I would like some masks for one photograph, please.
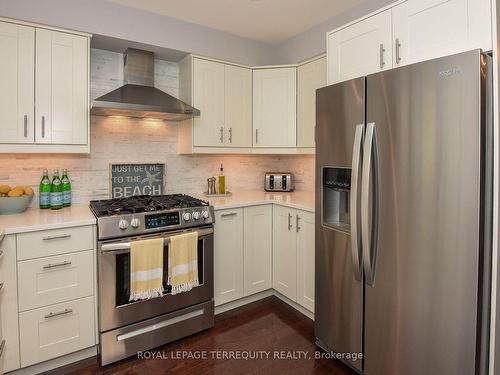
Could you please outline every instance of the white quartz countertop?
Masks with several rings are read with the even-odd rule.
[[[33,208],[19,214],[5,215],[0,215],[0,235],[29,232],[35,231],[70,227],[96,224],[96,219],[87,204],[74,204],[70,207],[64,208],[60,210],[42,210]]]
[[[288,192],[284,193],[268,192],[257,190],[251,191],[241,191],[233,193],[233,195],[229,197],[215,198],[209,198],[202,194],[196,196],[201,199],[209,201],[211,205],[213,205],[215,210],[227,209],[273,203],[297,209],[314,212],[315,208],[315,203],[314,192]]]

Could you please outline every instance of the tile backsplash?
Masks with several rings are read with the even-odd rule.
[[[167,164],[167,190],[174,192],[199,193],[206,188],[206,178],[218,174],[220,163],[223,163],[229,190],[263,189],[263,179],[265,171],[290,171],[296,175],[296,190],[314,191],[314,156],[216,155],[177,155],[177,124],[150,120],[123,119],[91,116],[91,155],[39,154],[0,154],[0,184],[38,186],[43,168],[48,168],[51,175],[55,168],[67,168],[72,182],[74,202],[85,203],[92,199],[103,199],[109,196],[109,164],[117,162],[162,162]],[[118,87],[123,84],[123,54],[92,49],[91,58],[91,98],[95,98]],[[173,95],[178,97],[178,68],[176,63],[155,60],[155,86]]]

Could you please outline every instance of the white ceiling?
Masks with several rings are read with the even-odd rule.
[[[115,3],[182,20],[223,31],[243,37],[270,44],[277,44],[303,32],[333,17],[342,13],[366,0],[109,0]]]

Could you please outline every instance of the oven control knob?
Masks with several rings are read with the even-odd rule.
[[[208,210],[204,210],[203,212],[202,210],[202,216],[204,219],[208,219],[209,217],[209,212]]]
[[[184,221],[189,221],[191,218],[191,214],[188,212],[184,213],[182,216]]]
[[[198,211],[194,211],[196,212],[193,212],[192,216],[194,220],[198,220],[200,217],[200,212]]]
[[[138,228],[140,223],[139,219],[137,218],[133,218],[130,223],[130,225],[134,228]]]
[[[122,230],[124,230],[128,228],[129,227],[129,223],[128,221],[124,219],[120,219],[119,224],[119,228]]]

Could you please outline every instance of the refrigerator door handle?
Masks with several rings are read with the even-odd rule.
[[[377,217],[378,204],[377,181],[377,172],[376,139],[375,123],[368,123],[366,126],[366,131],[363,152],[363,162],[361,196],[361,232],[363,260],[363,265],[365,280],[368,285],[373,285],[374,279],[377,246],[376,245],[377,221],[372,219]],[[373,181],[373,192],[371,188],[371,181]]]
[[[358,204],[359,178],[361,158],[361,148],[363,139],[364,123],[356,126],[353,149],[352,158],[351,183],[350,204],[351,241],[351,253],[355,280],[361,281],[361,267],[360,246],[361,242],[359,236],[360,235],[358,225]]]

